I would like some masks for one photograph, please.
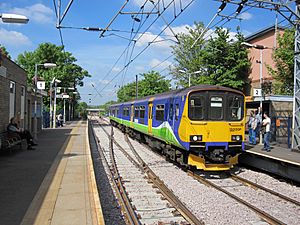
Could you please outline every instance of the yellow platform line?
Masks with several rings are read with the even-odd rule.
[[[94,170],[93,163],[91,155],[89,140],[89,132],[88,130],[89,128],[87,124],[86,129],[86,146],[87,162],[89,174],[88,179],[90,194],[90,199],[94,200],[90,202],[93,215],[92,217],[93,221],[93,224],[103,225],[105,224],[102,211],[101,205],[100,203],[98,190],[97,188],[95,175]]]
[[[81,121],[77,122],[75,129],[73,127],[71,134],[64,143],[43,181],[39,189],[27,211],[21,223],[22,225],[43,224],[51,224],[51,222],[55,208],[56,203],[61,185],[65,173],[66,165],[67,167],[68,157],[64,158],[63,156],[70,153],[75,139],[76,135],[72,136],[72,134],[76,134],[80,125]],[[92,164],[91,158],[86,160],[90,161],[89,162],[88,167],[88,183],[89,193],[93,193],[93,198],[90,198],[90,204],[93,204],[92,217],[93,224],[104,224],[103,220],[99,219],[102,213],[100,204],[95,195],[99,193],[95,193],[95,187],[91,186],[93,182],[96,187],[95,177],[93,169]],[[90,152],[86,149],[87,157],[91,157]],[[85,147],[89,146],[87,143]],[[93,175],[92,177],[91,172]]]

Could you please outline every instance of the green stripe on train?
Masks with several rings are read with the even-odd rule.
[[[157,138],[164,141],[169,144],[172,144],[181,148],[183,148],[183,147],[178,141],[172,130],[169,126],[167,122],[164,122],[163,124],[156,128],[154,127],[152,127],[152,135]],[[141,124],[133,122],[134,129],[141,132],[146,134],[149,135],[148,130],[148,126]],[[120,119],[115,117],[110,117],[110,119],[115,121],[119,123],[120,124],[130,127],[131,127],[131,122],[127,120]]]

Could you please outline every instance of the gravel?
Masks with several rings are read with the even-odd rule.
[[[161,194],[157,193],[157,189],[150,184],[147,180],[145,174],[132,164],[128,158],[114,145],[114,151],[115,159],[117,163],[119,173],[122,178],[123,184],[130,199],[132,204],[136,207],[136,213],[142,216],[140,220],[142,224],[158,224],[161,222],[167,223],[174,222],[178,223],[186,221],[180,216],[174,216],[172,212],[176,209],[170,208],[167,201],[163,199]],[[102,129],[103,128],[94,128],[96,134],[99,138],[101,147],[106,150],[106,157],[109,157],[108,151],[109,145],[108,138]],[[108,131],[110,131],[110,127],[104,128]]]
[[[116,197],[111,185],[106,171],[105,164],[103,163],[92,135],[90,135],[90,144],[92,155],[96,180],[102,209],[103,214],[105,222],[105,224],[122,225],[126,225],[121,212],[120,209],[118,202],[116,201]]]
[[[239,203],[223,193],[213,188],[206,186],[195,180],[179,168],[171,163],[165,161],[164,157],[158,155],[136,141],[131,140],[134,147],[146,163],[188,208],[201,220],[206,224],[267,224],[257,214],[247,207]],[[264,191],[251,188],[235,181],[230,178],[221,178],[211,177],[209,180],[231,192],[253,205],[287,224],[299,224],[300,218],[300,207],[286,201]],[[239,169],[239,176],[252,181],[296,200],[300,201],[300,188],[280,180],[274,178],[266,174],[244,169]],[[114,137],[122,147],[126,147],[127,151],[131,152],[124,139],[124,134],[114,128]],[[110,129],[108,126],[106,129]]]
[[[199,220],[203,220],[205,224],[247,224],[263,224],[262,220],[252,211],[246,207],[238,203],[226,195],[202,184],[192,178],[188,174],[172,164],[168,162],[162,157],[154,153],[136,141],[131,141],[134,147],[149,166],[159,177],[174,193],[194,214]],[[123,147],[125,144],[124,135],[118,130],[114,128],[115,138]]]

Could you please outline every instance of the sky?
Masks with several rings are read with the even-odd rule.
[[[153,69],[170,79],[172,79],[167,68],[174,63],[170,46],[175,44],[175,39],[173,33],[187,32],[186,27],[193,27],[195,21],[201,21],[206,26],[212,19],[220,6],[220,2],[212,0],[176,0],[159,17],[155,13],[158,9],[153,9],[153,5],[149,0],[145,5],[144,12],[151,12],[147,20],[145,19],[147,15],[127,14],[139,11],[145,0],[129,0],[122,10],[124,14],[118,15],[108,28],[112,30],[104,32],[104,37],[100,37],[100,33],[75,28],[90,27],[106,28],[109,23],[126,1],[122,0],[107,1],[101,0],[90,0],[82,1],[74,0],[69,10],[61,24],[64,27],[73,27],[61,29],[65,50],[72,53],[77,59],[77,63],[90,73],[92,77],[84,79],[84,86],[77,89],[81,96],[81,101],[85,101],[90,105],[99,105],[111,100],[116,100],[116,93],[119,87],[135,80],[135,76]],[[16,24],[7,24],[0,22],[0,44],[6,47],[13,60],[26,51],[34,51],[40,43],[49,42],[61,46],[61,40],[56,26],[57,22],[55,11],[54,2],[58,5],[58,0],[1,0],[0,5],[0,13],[12,13],[24,15],[29,18],[29,23],[24,25]],[[245,36],[275,24],[276,13],[263,9],[245,8],[239,16],[239,20],[235,19],[217,24],[229,29],[233,37],[235,33],[238,25]],[[235,12],[237,6],[228,4],[222,13],[228,15]],[[65,10],[69,0],[61,0],[61,12]],[[130,42],[132,29],[141,32],[134,35],[135,42]],[[172,0],[164,0],[164,6],[168,6]],[[220,15],[213,21],[212,25],[221,20]],[[159,9],[160,13],[164,8],[161,2]],[[278,16],[278,22],[282,21],[283,17]],[[171,22],[170,29],[166,24]],[[213,28],[207,34],[212,34]],[[138,18],[140,22],[133,19]],[[181,13],[180,9],[184,9]],[[155,39],[154,43],[150,44]]]

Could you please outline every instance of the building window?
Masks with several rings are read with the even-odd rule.
[[[15,92],[15,82],[10,81],[10,93],[14,94]]]
[[[164,105],[157,105],[156,108],[156,115],[155,119],[158,121],[164,121],[164,107],[165,109]]]

